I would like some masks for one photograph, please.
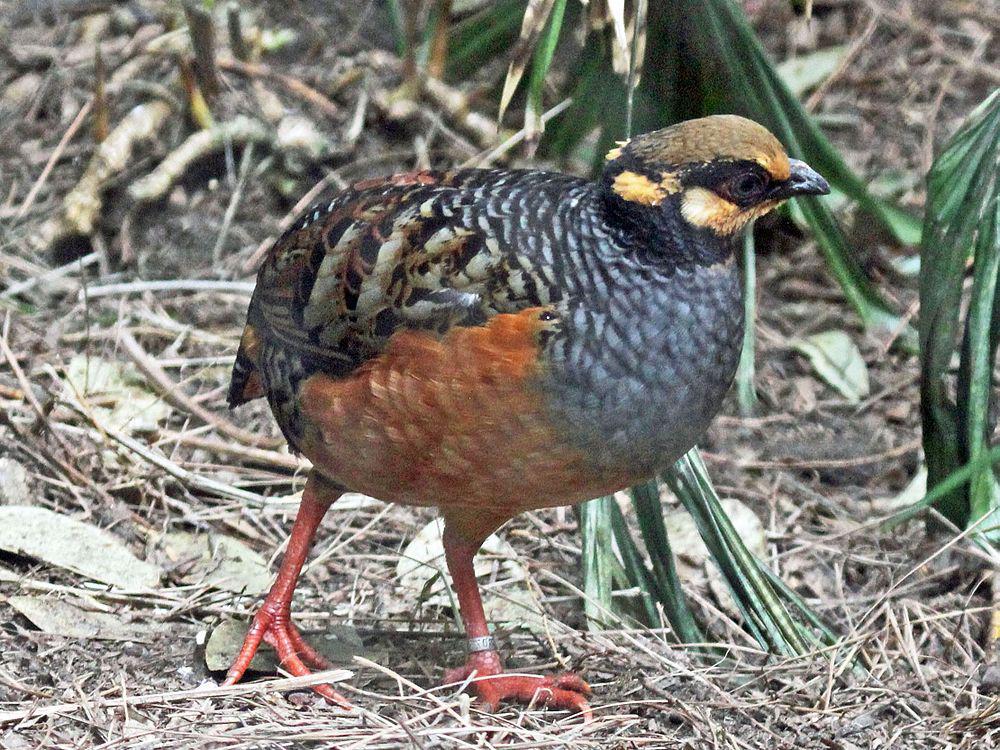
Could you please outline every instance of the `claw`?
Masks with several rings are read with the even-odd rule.
[[[591,693],[590,686],[580,677],[573,673],[562,673],[554,675],[535,675],[505,674],[499,664],[499,658],[490,658],[492,652],[482,652],[472,656],[464,667],[448,670],[445,675],[446,683],[461,683],[473,676],[467,689],[476,694],[479,703],[485,710],[496,711],[502,702],[509,701],[571,711],[581,714],[585,722],[591,721],[593,717],[587,698]]]
[[[537,705],[580,713],[586,723],[592,720],[592,711],[586,698],[590,693],[589,685],[573,673],[553,676],[527,675],[511,675],[491,676],[474,680],[471,686],[476,692],[480,702],[486,710],[495,711],[501,702],[513,701],[528,705]]]
[[[234,685],[242,678],[262,641],[273,646],[278,655],[282,667],[293,676],[305,676],[311,674],[309,667],[316,669],[329,669],[330,663],[307,643],[291,621],[289,608],[266,600],[254,618],[239,652],[221,685]],[[311,688],[329,702],[349,710],[353,707],[349,701],[327,684],[318,684]]]

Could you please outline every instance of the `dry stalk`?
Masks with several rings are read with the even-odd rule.
[[[130,198],[137,203],[151,202],[164,198],[175,183],[193,163],[229,143],[236,145],[268,142],[272,136],[271,131],[260,121],[243,116],[238,116],[229,121],[194,133],[163,159],[153,171],[130,185],[128,191]]]
[[[39,232],[38,246],[42,250],[46,250],[59,240],[75,236],[91,236],[103,205],[102,190],[110,179],[128,167],[135,149],[140,143],[154,138],[165,124],[171,111],[170,107],[162,101],[153,101],[134,107],[98,148],[76,186],[64,199],[61,214],[45,223]]]
[[[99,43],[94,50],[94,115],[92,129],[95,142],[100,143],[106,140],[110,130],[109,119],[109,107],[106,94],[106,70],[101,53]]]
[[[184,0],[183,4],[184,12],[187,18],[192,44],[195,54],[196,67],[195,72],[202,90],[210,97],[219,91],[219,82],[215,58],[215,32],[213,19],[211,13],[193,0]]]
[[[83,302],[85,298],[95,299],[100,297],[126,295],[148,292],[214,292],[249,295],[253,292],[254,284],[246,282],[199,279],[175,279],[173,280],[159,280],[126,282],[101,285],[88,286],[85,293],[82,289],[78,295],[78,301]]]
[[[250,53],[247,47],[242,28],[239,3],[234,2],[229,2],[226,9],[227,17],[227,26],[229,45],[236,59],[242,62],[248,62],[250,58]]]

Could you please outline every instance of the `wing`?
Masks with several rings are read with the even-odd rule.
[[[344,376],[383,351],[390,336],[404,328],[442,332],[454,326],[480,325],[496,313],[511,312],[555,301],[561,294],[552,274],[551,253],[538,250],[538,226],[546,226],[544,211],[556,212],[562,194],[582,182],[560,174],[490,170],[463,170],[452,172],[419,172],[359,183],[306,211],[294,227],[277,242],[259,272],[233,374],[229,400],[231,407],[265,394],[272,396],[280,378],[300,378],[318,370],[334,376]],[[279,361],[270,373],[262,358],[280,349]]]

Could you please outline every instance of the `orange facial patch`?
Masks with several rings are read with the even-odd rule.
[[[704,188],[691,188],[684,191],[681,203],[681,212],[687,222],[697,227],[710,229],[720,236],[729,236],[740,230],[750,221],[769,212],[783,202],[779,200],[766,201],[747,208],[743,208],[721,197],[714,192]]]
[[[655,181],[644,175],[626,170],[617,175],[612,184],[613,191],[625,200],[649,206],[657,206],[670,194],[677,192],[680,186],[676,176],[669,172],[663,172],[660,181]]]

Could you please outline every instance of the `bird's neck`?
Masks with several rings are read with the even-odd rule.
[[[617,229],[621,243],[630,248],[644,260],[654,264],[665,264],[673,268],[685,268],[693,271],[698,267],[710,267],[728,261],[736,250],[739,233],[729,236],[720,236],[710,229],[692,226],[682,215],[679,194],[669,196],[658,206],[647,206],[624,200],[612,191],[604,189],[602,197],[609,225]]]

